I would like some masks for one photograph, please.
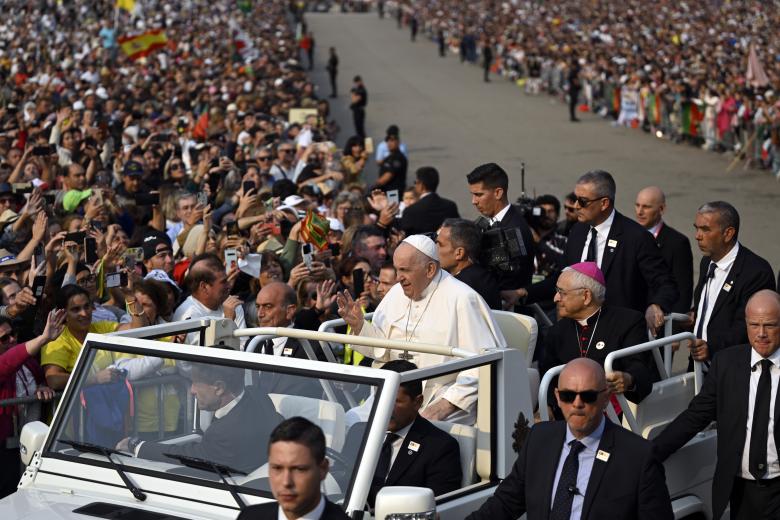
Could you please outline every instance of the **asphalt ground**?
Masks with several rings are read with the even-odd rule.
[[[728,174],[729,157],[659,139],[639,130],[615,128],[597,115],[581,114],[581,123],[569,123],[567,106],[547,95],[527,96],[515,84],[494,75],[491,83],[483,83],[481,68],[461,63],[455,54],[440,59],[436,44],[421,35],[411,43],[408,29],[398,30],[393,19],[380,20],[376,14],[310,13],[306,18],[316,40],[315,65],[312,75],[322,97],[331,93],[325,66],[330,45],[336,48],[340,61],[338,81],[339,97],[331,100],[332,113],[342,128],[337,144],[341,146],[354,131],[349,108],[349,91],[353,75],[361,74],[369,94],[366,129],[376,142],[384,138],[385,127],[394,123],[400,127],[402,140],[409,146],[410,162],[408,181],[413,180],[413,172],[420,166],[435,166],[442,177],[438,193],[456,202],[464,218],[476,218],[465,177],[475,166],[490,161],[500,164],[510,175],[509,199],[513,200],[521,194],[520,171],[523,162],[526,168],[526,192],[530,195],[550,193],[561,198],[572,189],[578,176],[591,169],[605,169],[617,179],[617,210],[632,217],[635,194],[645,186],[658,185],[667,195],[666,222],[691,238],[696,271],[700,255],[692,234],[696,208],[707,201],[725,200],[735,205],[741,216],[740,242],[770,262],[775,270],[780,268],[780,185],[768,171],[744,170],[741,164]],[[366,174],[369,182],[377,177],[374,165]]]

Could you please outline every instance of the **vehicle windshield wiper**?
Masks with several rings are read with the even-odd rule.
[[[183,465],[195,469],[211,472],[217,474],[228,488],[231,495],[238,505],[240,510],[246,509],[246,504],[241,498],[234,488],[237,484],[231,484],[227,481],[226,476],[241,475],[247,475],[246,472],[232,468],[228,466],[204,459],[200,458],[183,455],[168,453],[163,453],[164,456],[177,460]]]
[[[126,456],[127,454],[117,450],[93,444],[68,440],[59,439],[58,442],[68,445],[80,452],[102,455],[106,458],[119,475],[127,488],[138,501],[146,501],[147,495],[131,481],[124,471],[122,465],[114,461],[111,457],[112,454],[116,454]]]

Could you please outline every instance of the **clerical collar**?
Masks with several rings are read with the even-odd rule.
[[[583,326],[583,327],[589,324],[591,324],[591,325],[597,320],[598,316],[597,316],[601,309],[601,307],[600,307],[594,311],[591,315],[584,319],[580,319],[576,320],[579,325]]]

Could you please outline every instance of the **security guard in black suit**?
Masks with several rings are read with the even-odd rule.
[[[420,167],[415,174],[416,179],[414,188],[419,198],[417,202],[404,209],[400,222],[400,227],[408,236],[416,234],[423,234],[437,231],[446,218],[459,218],[457,205],[452,201],[441,197],[436,193],[439,183],[439,173],[434,167]]]

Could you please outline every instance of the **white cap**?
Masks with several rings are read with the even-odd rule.
[[[174,282],[166,272],[160,269],[153,269],[147,273],[147,275],[143,278],[147,280],[151,279],[160,282],[167,283],[174,287],[175,289],[180,290],[179,286]]]
[[[427,236],[423,235],[412,235],[403,240],[402,242],[410,245],[431,259],[438,262],[439,258],[437,247],[433,240]]]
[[[72,110],[77,111],[83,110],[85,109],[85,105],[84,104],[81,100],[78,100],[73,103]]]
[[[98,87],[95,93],[98,97],[104,100],[108,99],[108,94],[106,89],[102,86],[101,86],[99,87]]]
[[[233,111],[234,112],[238,110],[237,106],[235,103],[231,103],[227,106],[226,110],[229,112]]]
[[[337,219],[336,218],[328,217],[330,231],[339,232],[343,232],[344,230],[343,224]]]
[[[290,195],[284,199],[282,203],[287,206],[294,207],[306,201],[305,200],[305,199],[297,195]]]

